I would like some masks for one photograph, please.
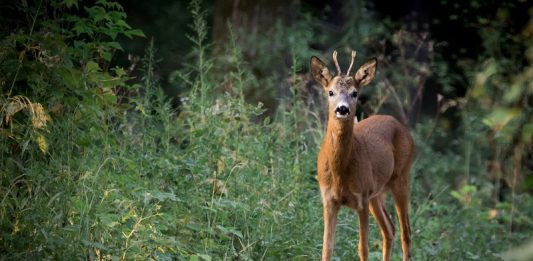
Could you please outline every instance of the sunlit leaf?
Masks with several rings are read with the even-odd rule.
[[[47,144],[46,140],[43,135],[39,135],[37,138],[38,147],[42,153],[46,153],[48,148],[48,144]]]
[[[520,113],[520,109],[513,109],[502,107],[493,110],[493,112],[483,119],[483,123],[490,127],[492,129],[496,131],[499,131],[506,125],[511,121]]]

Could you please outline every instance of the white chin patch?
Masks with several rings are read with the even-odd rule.
[[[345,115],[342,115],[339,113],[334,114],[336,115],[337,119],[347,119],[349,117],[349,113]]]

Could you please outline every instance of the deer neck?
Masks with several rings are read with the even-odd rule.
[[[334,173],[339,175],[343,173],[352,158],[354,142],[353,141],[353,128],[354,120],[340,121],[331,117],[328,119],[328,125],[324,143],[328,148],[329,153],[327,153],[328,161]]]

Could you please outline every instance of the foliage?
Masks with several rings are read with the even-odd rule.
[[[531,188],[531,181],[532,177],[521,175],[523,167],[527,173],[527,155],[532,153],[533,126],[531,120],[533,113],[530,105],[533,93],[531,82],[533,78],[532,66],[533,60],[533,47],[531,39],[531,33],[533,26],[533,20],[530,20],[521,34],[512,36],[505,32],[505,19],[498,15],[499,20],[494,20],[491,25],[480,29],[480,33],[491,45],[486,46],[487,54],[479,61],[478,65],[472,72],[472,87],[469,91],[468,97],[472,106],[469,110],[473,113],[481,115],[481,120],[487,128],[487,136],[490,142],[488,147],[496,152],[490,159],[495,166],[493,171],[495,176],[506,180],[513,188],[522,183],[526,185],[520,188]],[[522,51],[507,53],[503,48]],[[529,183],[523,183],[528,178]],[[499,34],[493,34],[494,30]]]
[[[126,14],[119,3],[100,0],[91,5],[75,1],[42,1],[32,4],[21,3],[19,10],[33,18],[28,24],[9,32],[0,43],[0,154],[0,259],[64,259],[191,260],[236,259],[241,260],[318,259],[320,255],[322,226],[320,196],[316,180],[316,155],[322,139],[324,124],[320,91],[307,82],[305,67],[310,54],[318,54],[310,46],[318,42],[342,48],[352,45],[352,36],[368,39],[359,43],[364,55],[372,50],[392,46],[393,51],[382,50],[379,81],[384,82],[362,92],[369,96],[366,115],[377,112],[396,112],[408,118],[418,151],[410,174],[414,260],[502,260],[502,252],[529,239],[533,202],[529,194],[513,189],[511,198],[500,198],[486,162],[501,159],[503,169],[526,169],[525,159],[530,152],[530,94],[531,62],[530,25],[512,45],[529,55],[525,61],[513,56],[494,56],[490,47],[468,72],[472,86],[464,98],[441,97],[437,115],[417,115],[418,92],[424,92],[428,82],[420,84],[422,77],[434,77],[438,83],[450,87],[445,75],[447,65],[433,54],[433,40],[385,25],[370,33],[376,21],[371,12],[362,12],[357,17],[365,23],[349,22],[343,30],[355,34],[336,43],[329,43],[328,32],[318,40],[313,37],[321,29],[320,21],[308,14],[299,14],[302,19],[291,26],[275,25],[272,36],[249,35],[228,24],[230,35],[227,50],[215,53],[208,39],[209,31],[205,10],[198,1],[192,1],[188,9],[193,17],[189,38],[193,48],[183,61],[184,67],[172,74],[172,82],[182,90],[180,107],[175,109],[159,86],[157,44],[150,40],[138,71],[115,66],[114,62],[123,52],[119,36],[132,37],[145,35],[126,24]],[[343,208],[338,223],[335,256],[338,261],[357,257],[355,214]],[[371,220],[370,257],[378,260],[381,255],[381,239],[377,224]],[[275,111],[269,111],[249,93],[263,87],[261,95],[277,99]],[[253,63],[244,58],[252,43],[261,53]],[[395,237],[392,260],[400,260],[399,236]],[[426,53],[430,59],[424,60],[409,52],[414,48]],[[450,128],[450,111],[459,122],[456,131]],[[495,140],[496,150],[486,141],[488,136]],[[508,66],[518,60],[523,62],[515,66]]]

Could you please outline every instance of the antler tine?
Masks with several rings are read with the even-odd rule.
[[[341,75],[341,71],[337,58],[337,52],[338,51],[334,50],[333,55],[333,60],[334,62],[339,76]]]
[[[354,63],[356,55],[356,51],[352,50],[351,53],[351,62],[347,72],[347,76],[351,75],[350,74],[350,72]]]

